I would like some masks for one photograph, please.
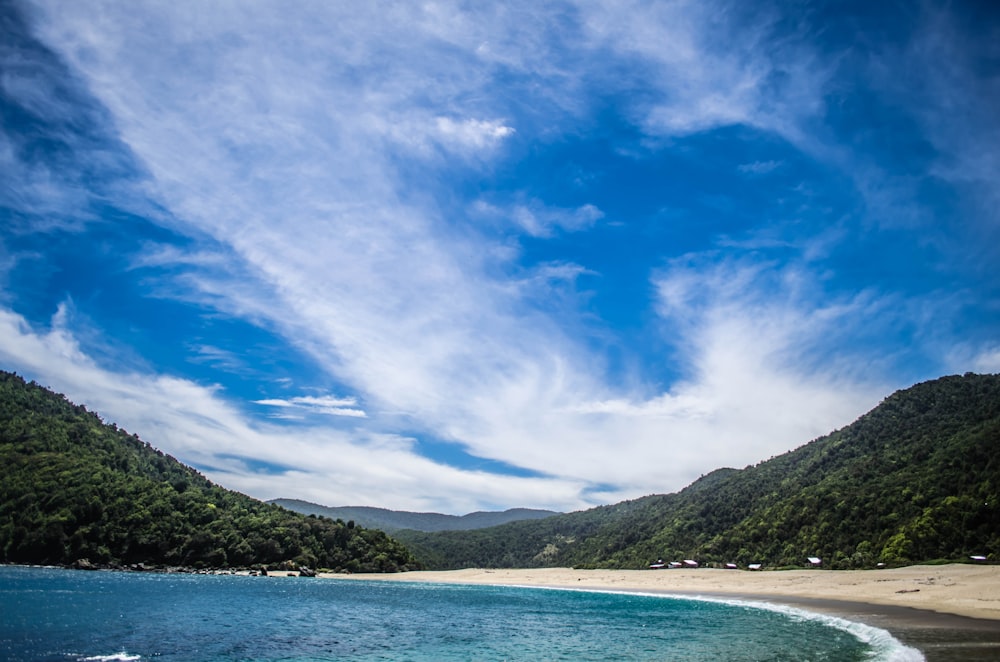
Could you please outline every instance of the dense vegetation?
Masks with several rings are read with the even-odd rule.
[[[417,565],[406,548],[380,531],[365,529],[340,521],[301,515],[216,486],[198,473],[113,425],[105,425],[96,415],[33,383],[28,384],[15,374],[0,373],[0,563],[71,564],[82,558],[101,565],[148,564],[206,568],[281,564],[285,562],[333,570],[389,572],[413,568]]]
[[[391,533],[406,529],[429,532],[436,531],[462,531],[496,526],[510,522],[543,518],[558,514],[554,511],[518,508],[497,512],[476,512],[460,516],[426,512],[398,511],[380,508],[351,506],[343,507],[329,507],[294,499],[276,499],[269,502],[290,510],[307,515],[324,516],[333,519],[351,520],[366,527],[375,528]]]
[[[823,558],[825,568],[857,568],[984,555],[995,561],[1000,557],[1000,375],[967,375],[928,382],[896,393],[851,425],[783,455],[742,470],[724,469],[709,474],[677,494],[657,495],[585,511],[465,533],[397,533],[429,566],[438,568],[563,566],[628,568],[643,567],[656,559],[695,559],[703,563],[763,563],[769,567],[804,564],[808,556]]]

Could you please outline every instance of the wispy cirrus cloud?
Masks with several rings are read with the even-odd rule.
[[[768,174],[781,166],[780,161],[771,160],[766,161],[757,161],[741,164],[737,167],[740,172],[755,176]]]
[[[514,134],[515,129],[497,120],[483,120],[471,119],[457,120],[447,117],[438,117],[436,123],[442,139],[446,144],[454,143],[464,147],[484,148],[493,146],[502,140]]]
[[[606,215],[593,204],[585,204],[575,208],[563,208],[547,205],[537,199],[507,206],[493,204],[479,199],[473,206],[473,214],[508,226],[513,225],[520,234],[536,238],[552,237],[556,232],[579,232],[590,228]]]
[[[357,407],[357,399],[352,397],[346,398],[340,398],[332,396],[299,396],[287,399],[269,399],[255,400],[255,404],[282,409],[287,409],[310,413],[316,413],[333,416],[341,416],[363,418],[367,416],[364,410]]]

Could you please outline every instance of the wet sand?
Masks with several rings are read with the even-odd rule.
[[[470,569],[451,571],[422,571],[388,575],[321,575],[334,578],[447,583],[502,585],[643,592],[772,602],[836,616],[886,629],[903,642],[922,651],[930,662],[962,660],[1000,660],[1000,566],[954,564],[859,571],[800,570],[755,572],[704,568],[657,570],[579,570],[563,568],[529,569]]]

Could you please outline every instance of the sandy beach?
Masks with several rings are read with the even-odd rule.
[[[1000,566],[952,564],[862,571],[799,570],[758,572],[704,568],[657,570],[579,570],[564,568],[530,569],[468,569],[452,571],[422,571],[388,575],[321,575],[329,578],[472,584],[508,585],[596,590],[634,591],[687,596],[721,597],[778,603],[842,617],[887,629],[906,643],[922,650],[928,660],[977,660],[1000,659]]]

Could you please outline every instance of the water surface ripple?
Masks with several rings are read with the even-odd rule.
[[[879,629],[830,617],[770,606],[646,595],[504,587],[291,578],[71,571],[48,568],[1,567],[0,580],[0,657],[10,661],[67,660],[259,661],[368,660],[786,660],[790,661],[919,660],[921,656]]]

